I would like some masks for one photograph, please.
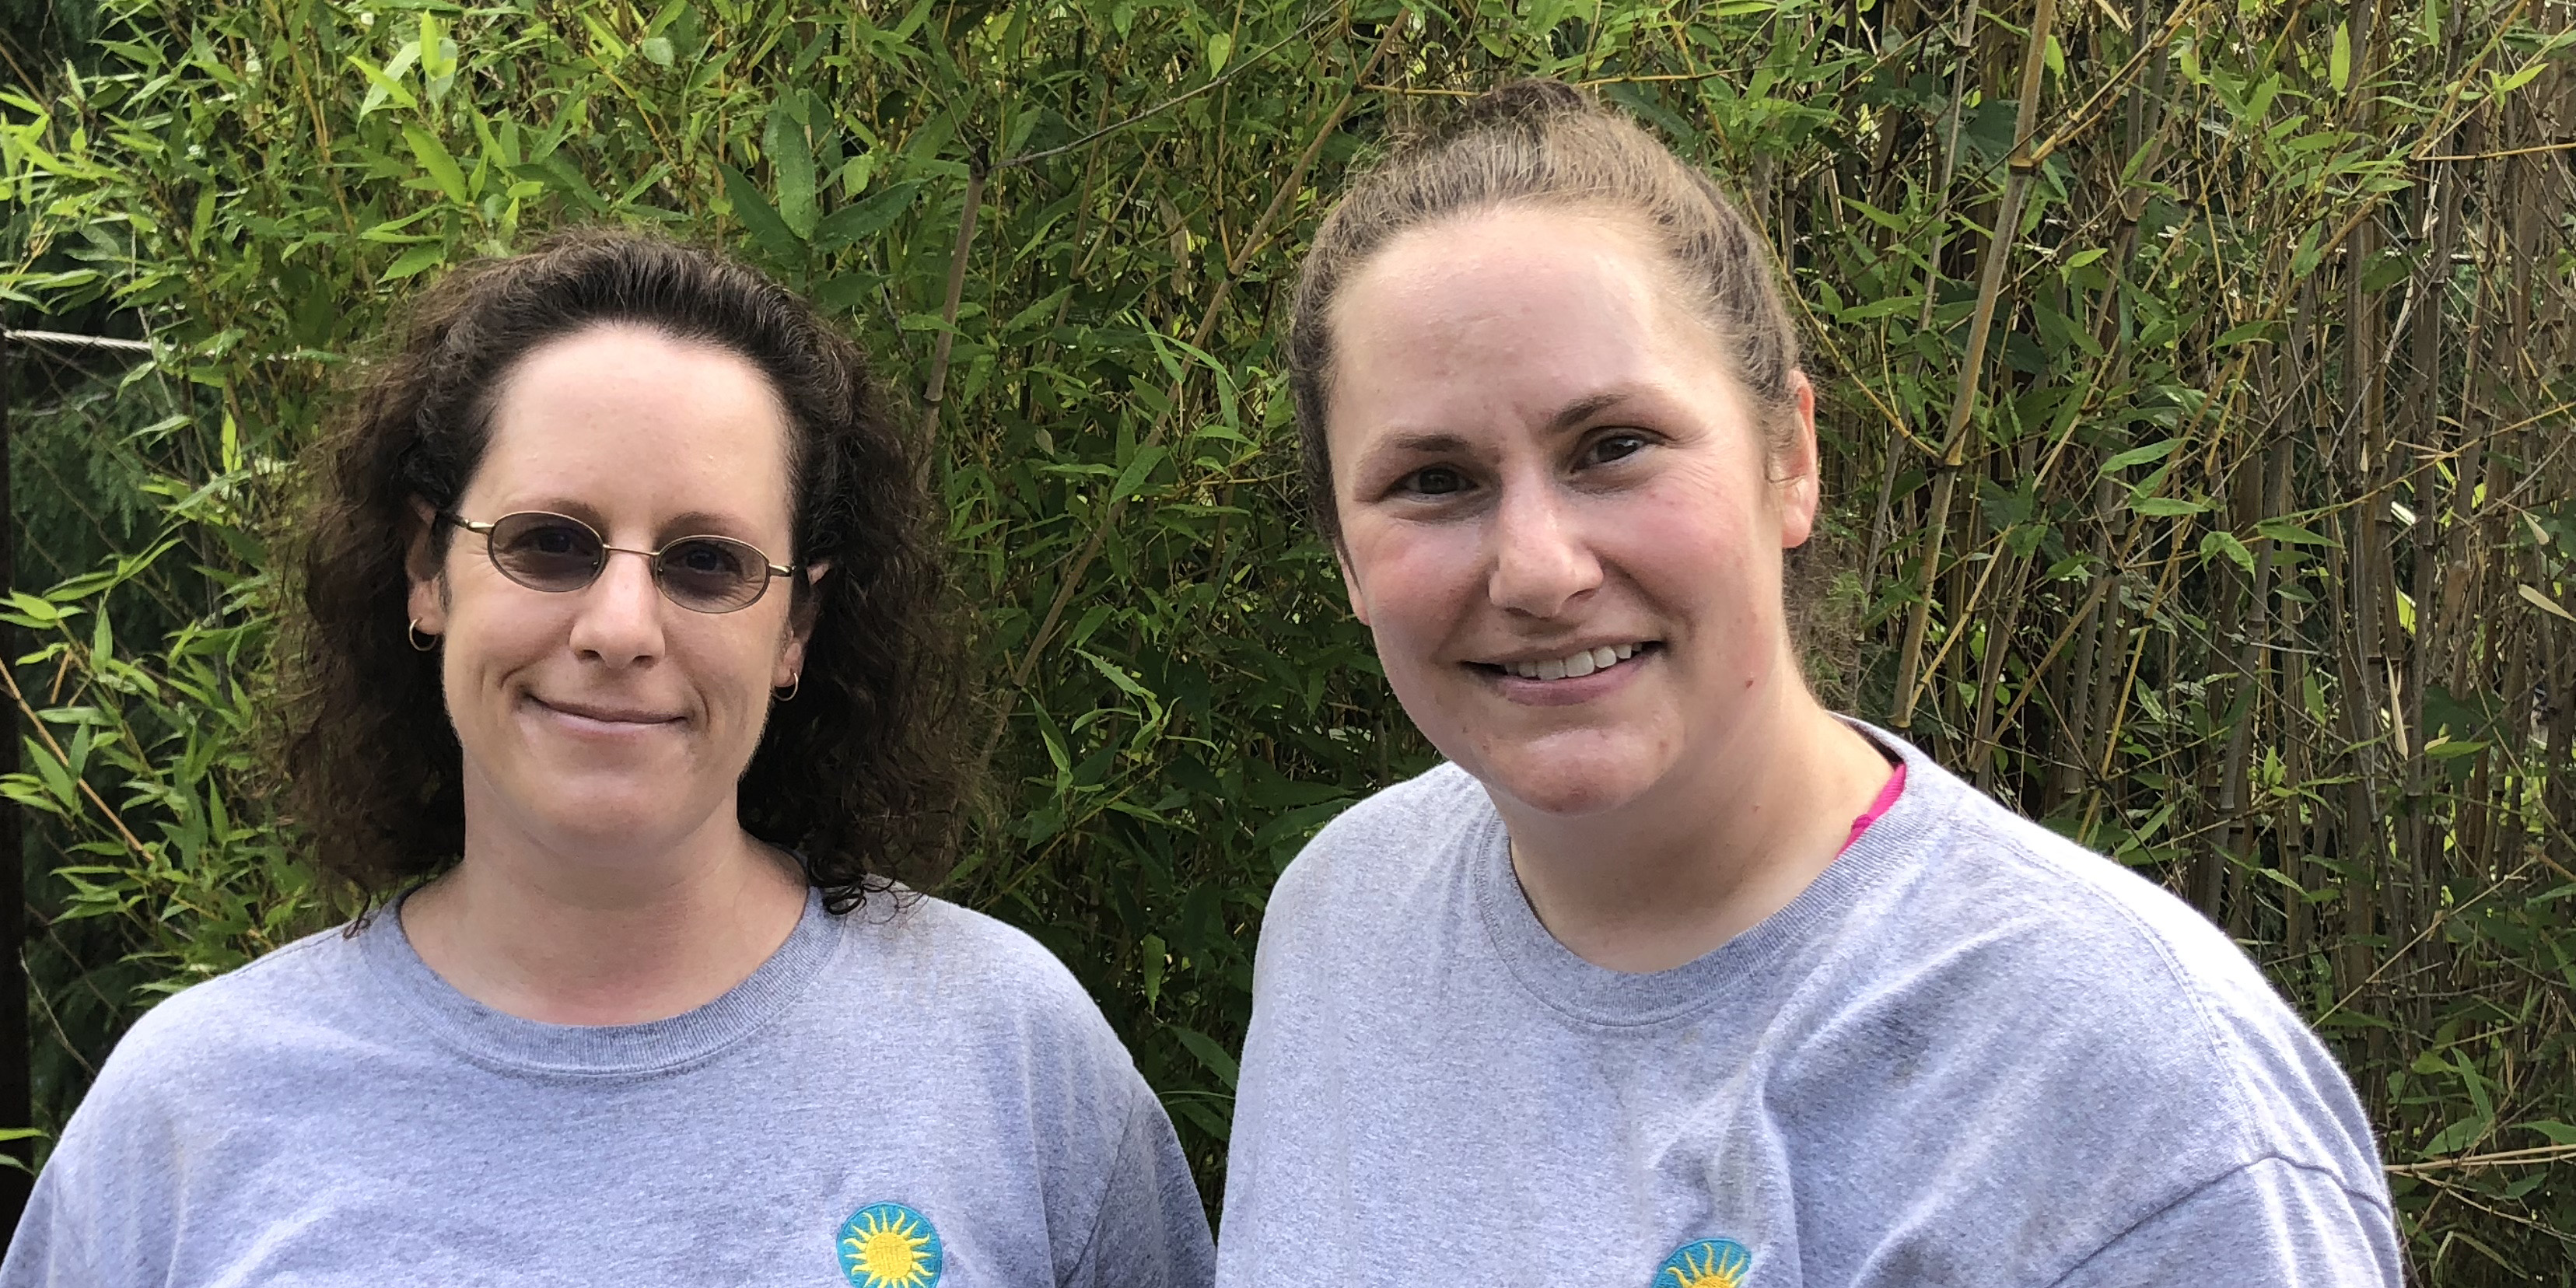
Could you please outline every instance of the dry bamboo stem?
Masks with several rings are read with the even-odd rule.
[[[1961,468],[1986,357],[1986,349],[2024,196],[2037,167],[2030,150],[2055,7],[2054,0],[2037,0],[2024,55],[2013,152],[2000,208],[1989,236],[1961,374],[1931,500],[1921,570],[1916,581],[1920,594],[1910,611],[1898,668],[1898,705],[1892,724],[1901,731],[1910,728],[1919,693],[1917,682],[1935,581],[1939,572],[1953,493]]]

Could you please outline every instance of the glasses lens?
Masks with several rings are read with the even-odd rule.
[[[748,606],[763,594],[769,575],[766,561],[759,551],[747,544],[720,537],[687,537],[665,546],[656,563],[656,576],[664,592],[680,605],[702,612],[729,612]]]
[[[596,578],[604,560],[603,544],[597,533],[575,519],[551,514],[530,512],[507,515],[496,521],[489,535],[491,555],[497,567],[513,580],[537,590],[553,592],[578,591]]]

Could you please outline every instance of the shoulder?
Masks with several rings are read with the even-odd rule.
[[[2356,1187],[2379,1189],[2378,1158],[2367,1119],[2334,1058],[2240,948],[2194,908],[2143,876],[1999,805],[1908,747],[1908,785],[1889,835],[1863,841],[1904,848],[1899,874],[1872,901],[1864,950],[1878,960],[1853,974],[1877,979],[1885,991],[1860,990],[1853,996],[1894,1001],[1935,1030],[1982,1037],[1965,1045],[1935,1042],[1964,1053],[1988,1052],[1952,1075],[2010,1096],[2016,1070],[2030,1070],[2060,1090],[2045,1099],[2065,1114],[2093,1114],[2095,1123],[2168,1115],[2191,1126],[2217,1167],[2274,1155],[2332,1169]],[[1991,1059],[2001,1049],[2016,1052],[2008,1070]]]
[[[340,927],[298,939],[237,969],[183,989],[148,1010],[117,1043],[83,1104],[115,1104],[131,1096],[220,1088],[224,1083],[272,1069],[281,1053],[342,1040],[350,1017],[364,1008],[356,994],[362,965],[355,940]],[[359,934],[379,933],[386,927],[379,921]]]
[[[1935,815],[1925,820],[1909,886],[1940,916],[1915,920],[1914,931],[1956,944],[1972,959],[1984,948],[2036,971],[2065,971],[2089,980],[2088,1000],[2108,1011],[2154,1011],[2166,1033],[2237,1031],[2268,1042],[2311,1040],[2307,1030],[2253,962],[2223,931],[2182,899],[2139,873],[2006,808],[1927,761],[1910,769],[1909,795],[1922,790]]]
[[[229,973],[206,980],[168,997],[143,1015],[116,1044],[65,1129],[46,1172],[78,1173],[85,1167],[138,1182],[186,1144],[207,1142],[236,1127],[247,1106],[294,1103],[310,1090],[303,1074],[330,1050],[347,1046],[366,1007],[356,992],[357,948],[336,928],[294,942]]]
[[[948,900],[899,889],[877,895],[835,920],[843,945],[834,973],[836,985],[882,994],[890,990],[897,1005],[918,1006],[946,1020],[988,1032],[1009,1031],[1023,1040],[1125,1065],[1127,1056],[1093,998],[1060,958],[1026,931]]]
[[[1471,774],[1445,761],[1419,775],[1376,792],[1334,818],[1302,850],[1283,873],[1270,896],[1264,924],[1292,924],[1327,903],[1345,904],[1398,895],[1432,876],[1485,826],[1499,821],[1488,796]]]

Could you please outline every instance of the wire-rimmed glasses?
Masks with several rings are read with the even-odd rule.
[[[567,593],[585,589],[600,576],[611,553],[631,553],[646,557],[657,589],[670,601],[693,611],[714,614],[738,611],[760,600],[772,576],[793,577],[792,568],[770,562],[764,552],[746,542],[714,535],[680,536],[653,550],[611,546],[594,527],[576,518],[548,512],[530,511],[507,514],[489,522],[475,522],[451,513],[439,515],[442,521],[486,537],[489,556],[497,569],[512,581],[540,592]]]

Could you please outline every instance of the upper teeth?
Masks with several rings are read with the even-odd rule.
[[[1545,680],[1582,677],[1631,657],[1640,646],[1635,643],[1613,646],[1605,646],[1578,652],[1562,658],[1533,662],[1513,662],[1501,664],[1507,671],[1522,678]]]

